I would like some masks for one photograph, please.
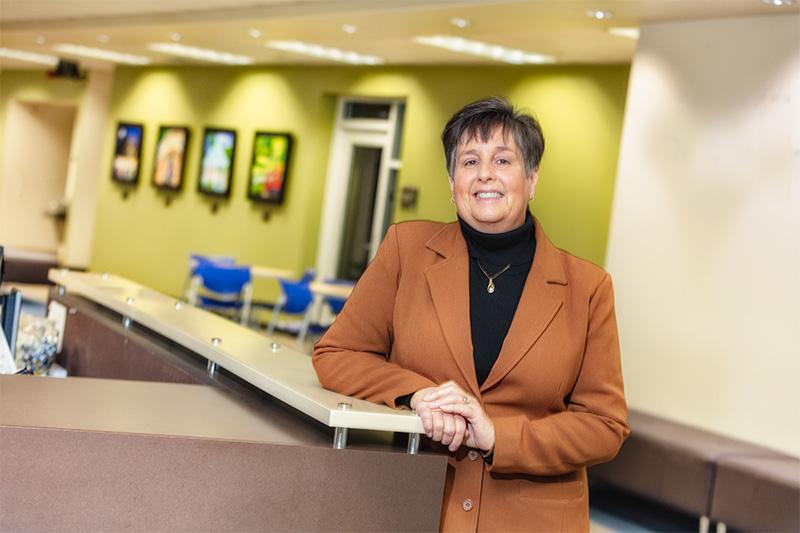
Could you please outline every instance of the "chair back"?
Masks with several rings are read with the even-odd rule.
[[[220,294],[237,294],[241,293],[245,285],[251,281],[251,274],[249,266],[226,265],[212,262],[202,262],[196,267],[195,275],[201,278],[203,287],[208,290]]]
[[[280,286],[283,292],[283,304],[280,311],[285,313],[298,314],[305,312],[313,300],[313,296],[310,289],[310,279],[306,280],[305,274],[300,280],[294,281],[279,279]],[[310,278],[313,279],[313,271]]]
[[[225,266],[235,266],[235,259],[228,256],[209,256],[198,254],[190,254],[189,261],[190,270],[192,275],[196,274],[197,270],[200,266],[207,264]]]

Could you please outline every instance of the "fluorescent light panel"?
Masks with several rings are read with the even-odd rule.
[[[16,60],[52,66],[56,66],[58,62],[58,58],[54,56],[17,50],[5,48],[0,48],[0,57]]]
[[[118,63],[137,65],[146,65],[150,63],[150,59],[146,57],[127,54],[101,49],[71,44],[57,44],[52,49],[58,52],[85,57]]]
[[[612,27],[608,29],[609,33],[613,35],[627,38],[636,40],[639,39],[640,33],[639,28],[633,27]]]
[[[232,65],[245,65],[254,63],[253,58],[209,49],[200,48],[174,43],[152,43],[147,46],[151,50],[162,53],[175,56],[199,60]]]
[[[273,49],[315,57],[323,59],[327,59],[352,64],[362,64],[373,65],[383,63],[385,59],[375,56],[365,55],[350,51],[345,51],[335,48],[326,47],[319,45],[306,43],[299,41],[269,41],[266,46]]]
[[[520,50],[457,37],[437,35],[438,36],[420,36],[413,38],[417,43],[441,48],[456,52],[478,56],[514,64],[534,64],[555,63],[557,59],[553,56],[528,52]]]
[[[613,13],[609,11],[603,10],[597,10],[591,9],[586,12],[587,16],[591,17],[597,20],[605,20],[609,19],[613,17]]]

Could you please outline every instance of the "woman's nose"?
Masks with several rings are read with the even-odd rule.
[[[493,176],[491,166],[488,162],[483,162],[479,165],[478,172],[478,179],[482,181],[486,181],[492,179]]]

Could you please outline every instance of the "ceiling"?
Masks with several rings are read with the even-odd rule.
[[[180,34],[179,43],[252,57],[256,64],[335,64],[339,63],[267,48],[264,44],[270,40],[297,40],[381,57],[387,64],[497,64],[493,60],[430,47],[413,42],[414,36],[449,35],[554,56],[558,63],[604,64],[629,62],[635,50],[636,41],[607,33],[610,26],[634,27],[651,22],[799,13],[800,5],[774,7],[757,0],[424,0],[43,0],[0,0],[0,47],[77,59],[88,68],[109,68],[111,64],[51,51],[54,45],[64,43],[81,45],[148,57],[156,65],[197,64],[203,61],[178,58],[147,49],[148,43],[171,42]],[[35,64],[2,58],[0,68],[36,68]],[[597,20],[587,15],[589,9],[609,10],[613,15],[609,20]],[[469,26],[460,29],[450,22],[455,17],[469,20]],[[355,34],[342,31],[343,24],[357,27]],[[250,35],[252,29],[262,32],[258,38]]]

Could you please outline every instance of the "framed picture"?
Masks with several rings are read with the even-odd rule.
[[[115,149],[112,168],[112,179],[119,182],[131,184],[136,184],[139,178],[141,154],[143,135],[143,125],[136,123],[125,123],[121,122],[117,124],[115,143]]]
[[[206,128],[204,132],[198,184],[198,191],[207,194],[221,196],[228,196],[230,192],[236,141],[236,132],[232,130],[212,128]]]
[[[161,125],[158,132],[152,178],[152,182],[155,187],[168,190],[179,190],[182,186],[185,169],[186,155],[190,133],[188,127]]]
[[[255,135],[252,158],[249,172],[248,191],[248,197],[253,200],[279,204],[283,201],[291,152],[292,141],[290,134],[258,131]]]

